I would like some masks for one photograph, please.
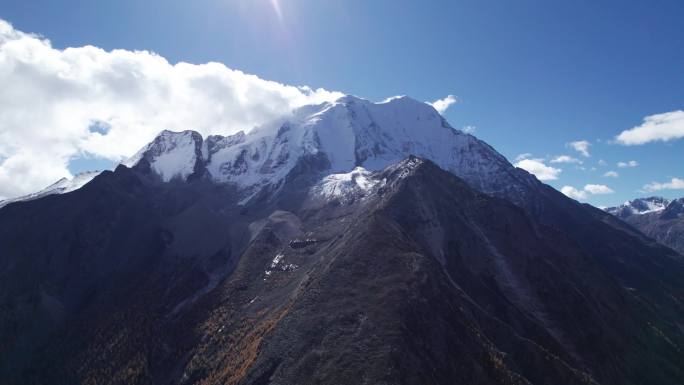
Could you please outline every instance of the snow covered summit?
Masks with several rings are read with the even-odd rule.
[[[639,198],[626,202],[619,206],[607,208],[605,211],[620,218],[625,218],[634,215],[640,215],[662,211],[672,202],[666,198],[653,196],[654,197]]]
[[[164,130],[150,143],[133,156],[122,163],[124,165],[128,167],[132,167],[139,163],[143,159],[147,161],[152,169],[166,182],[178,177],[178,178],[185,179],[195,171],[195,167],[204,157],[201,152],[203,139],[199,133],[192,131],[175,132]]]
[[[192,175],[203,174],[217,182],[234,184],[243,189],[252,190],[269,185],[279,185],[304,159],[316,159],[327,175],[349,173],[357,167],[375,171],[413,155],[431,160],[441,167],[468,181],[472,186],[486,192],[494,192],[506,187],[514,169],[507,160],[488,145],[473,136],[454,129],[431,105],[406,97],[399,97],[376,103],[352,96],[345,96],[334,102],[305,106],[296,110],[289,116],[254,129],[247,133],[242,132],[229,136],[210,136],[204,139],[197,132],[187,131],[179,133],[164,131],[157,138],[124,164],[132,168],[145,160],[152,171],[165,181],[176,179],[185,180]]]

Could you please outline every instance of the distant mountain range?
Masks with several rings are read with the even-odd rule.
[[[645,234],[670,247],[684,255],[684,198],[670,200],[660,197],[649,197],[647,198],[641,198],[626,202],[622,205],[615,207],[607,208],[606,211],[616,216],[630,224]]]
[[[684,382],[684,258],[610,214],[568,198],[507,161],[490,146],[471,135],[455,130],[429,105],[404,97],[375,104],[349,95],[333,103],[302,107],[288,117],[246,133],[203,138],[198,132],[164,132],[114,171],[105,171],[78,188],[10,202],[0,210],[0,378],[7,384],[646,384],[678,385]]]

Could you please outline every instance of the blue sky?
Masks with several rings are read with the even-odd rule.
[[[609,205],[649,193],[639,192],[648,183],[684,178],[684,138],[627,146],[615,143],[615,135],[641,124],[645,117],[684,109],[684,2],[678,1],[478,1],[286,0],[205,0],[189,1],[161,0],[103,2],[97,1],[3,1],[0,16],[19,30],[43,35],[58,49],[91,45],[105,49],[152,50],[172,62],[206,63],[212,60],[274,82],[335,90],[377,100],[402,93],[427,102],[452,94],[460,100],[444,113],[454,127],[475,126],[475,133],[513,161],[523,152],[549,167],[562,169],[555,180],[545,181],[557,188],[570,185],[581,191],[586,184],[607,185],[614,194],[586,194],[585,200],[596,205]],[[104,166],[111,161],[80,158],[70,165],[71,172]],[[582,140],[590,142],[587,158],[566,144]],[[574,157],[584,163],[549,163],[560,154]],[[664,189],[654,193],[671,197],[684,196],[683,189]],[[637,161],[638,166],[617,168],[617,162]],[[618,179],[603,176],[608,170],[618,172]]]

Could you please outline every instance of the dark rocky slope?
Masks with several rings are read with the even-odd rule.
[[[6,383],[103,384],[365,384],[547,384],[681,384],[684,380],[683,327],[684,267],[680,258],[604,213],[578,204],[539,184],[517,205],[476,192],[456,177],[423,160],[412,157],[373,176],[381,183],[367,195],[342,200],[324,199],[311,194],[322,159],[303,160],[278,190],[268,191],[239,207],[236,192],[198,177],[185,182],[162,183],[150,177],[144,165],[104,173],[83,188],[72,193],[7,205],[0,213],[0,375]]]

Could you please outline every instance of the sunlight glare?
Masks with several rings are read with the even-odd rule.
[[[280,5],[280,0],[270,0],[271,3],[280,21],[284,20],[283,19],[283,17]]]

